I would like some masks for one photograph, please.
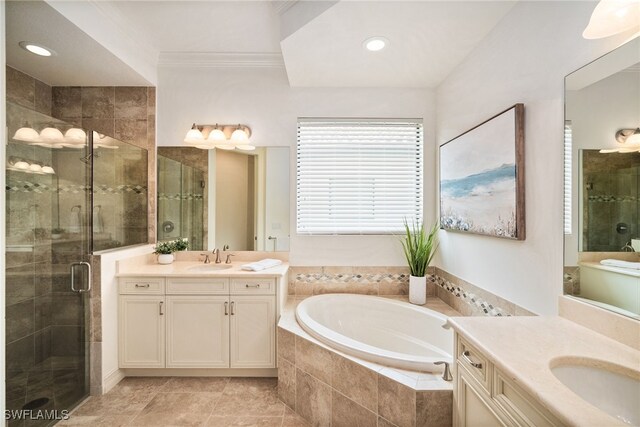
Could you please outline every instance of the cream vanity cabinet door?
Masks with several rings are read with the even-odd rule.
[[[230,368],[272,368],[276,367],[275,354],[275,321],[276,301],[274,295],[245,295],[239,296],[231,295],[230,300],[230,332],[231,336],[230,363]]]
[[[165,295],[120,295],[119,300],[119,364],[121,368],[165,368]]]
[[[457,384],[455,410],[455,420],[454,425],[457,427],[488,427],[505,426],[501,419],[496,415],[485,401],[480,397],[484,392],[477,385],[472,375],[465,371],[462,367],[458,366],[457,371]]]
[[[167,331],[166,368],[229,368],[229,329],[230,305],[228,296],[204,295],[167,295],[166,300]]]

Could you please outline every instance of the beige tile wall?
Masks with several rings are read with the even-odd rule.
[[[452,426],[452,390],[417,391],[398,382],[284,329],[278,327],[278,391],[280,399],[292,409],[314,426],[386,426],[409,427],[418,426],[429,427]]]
[[[329,293],[351,293],[384,296],[408,296],[409,282],[409,271],[407,267],[290,267],[290,273],[289,294],[299,298],[314,295]],[[531,312],[503,298],[484,290],[445,271],[434,267],[428,267],[427,296],[436,296],[460,313],[466,316],[480,316],[484,315],[495,316],[534,315]]]

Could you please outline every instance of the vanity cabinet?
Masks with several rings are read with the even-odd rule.
[[[119,285],[119,355],[121,368],[276,368],[276,278],[207,278],[169,277],[151,279],[139,278],[121,278]]]
[[[455,372],[454,397],[454,427],[488,427],[501,426],[546,427],[560,426],[564,425],[551,414],[531,396],[493,364],[489,358],[470,344],[460,335],[456,334],[455,345],[455,359],[454,368]]]

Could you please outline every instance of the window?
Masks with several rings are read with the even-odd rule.
[[[423,205],[423,129],[421,120],[361,119],[298,119],[297,161],[297,232],[301,234],[389,234],[403,231],[403,219],[422,221]]]
[[[572,132],[571,121],[566,121],[564,128],[564,208],[564,234],[572,234],[572,186]]]

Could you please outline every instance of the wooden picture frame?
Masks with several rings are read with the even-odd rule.
[[[439,153],[440,177],[439,181],[440,197],[440,218],[441,228],[445,230],[491,236],[516,240],[525,240],[525,172],[524,149],[524,104],[518,103],[483,122],[440,146]]]

